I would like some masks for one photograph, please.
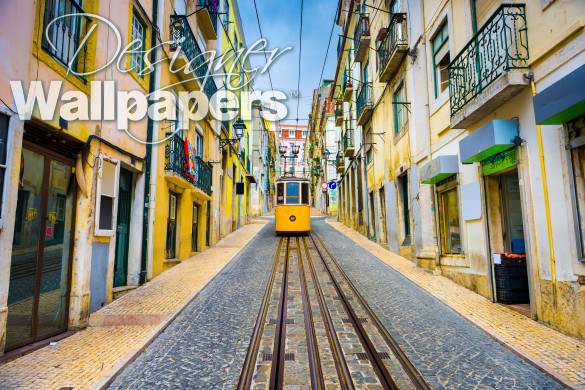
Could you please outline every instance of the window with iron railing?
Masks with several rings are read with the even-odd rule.
[[[377,49],[377,66],[378,72],[382,72],[385,68],[396,49],[398,45],[407,45],[406,26],[406,14],[402,13],[391,14],[391,19],[387,28],[384,28],[381,34]]]
[[[359,90],[357,99],[356,104],[356,115],[359,119],[364,109],[365,108],[371,106],[371,83],[362,83]]]
[[[523,69],[528,67],[529,54],[528,47],[527,28],[524,4],[502,4],[483,25],[448,66],[451,112],[452,116],[460,110],[470,101],[478,95],[501,75],[513,69]]]
[[[84,45],[79,54],[77,53],[81,42],[87,33],[92,19],[86,15],[82,7],[82,3],[74,0],[45,0],[44,21],[42,40],[42,48],[54,58],[65,66],[70,68],[76,72],[82,74],[86,72],[87,45]],[[85,76],[77,76],[85,83],[87,82]]]
[[[356,26],[354,32],[354,53],[358,51],[359,45],[363,37],[370,37],[370,30],[369,15],[365,13],[358,14],[358,18]]]

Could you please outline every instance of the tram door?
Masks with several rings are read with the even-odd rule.
[[[74,214],[75,184],[72,169],[73,162],[45,152],[32,147],[22,149],[20,180],[16,210],[9,285],[6,342],[6,351],[64,332],[67,328],[71,263],[71,250]]]

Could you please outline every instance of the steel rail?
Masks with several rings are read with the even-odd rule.
[[[324,267],[329,276],[352,325],[355,330],[358,337],[382,386],[385,389],[399,390],[398,386],[391,376],[379,355],[373,343],[367,334],[357,315],[349,302],[338,281],[333,274],[322,253],[318,247],[313,232],[310,236],[314,244],[316,250],[320,257]]]
[[[329,310],[323,294],[309,250],[305,238],[302,238],[305,249],[307,260],[312,277],[319,305],[326,331],[335,365],[342,389],[353,390],[355,389],[354,383],[342,350],[340,342],[337,336]]]
[[[280,261],[280,255],[284,238],[280,238],[272,271],[266,287],[251,338],[250,342],[242,368],[236,389],[240,390],[249,389],[251,386],[251,382],[262,334],[268,310],[270,298],[275,278]]]
[[[313,319],[312,311],[310,303],[310,298],[306,281],[302,256],[302,252],[300,246],[300,241],[297,236],[296,240],[298,261],[302,301],[305,323],[305,332],[307,340],[307,346],[312,389],[323,390],[325,386],[321,364],[319,355],[318,346]]]
[[[413,383],[418,389],[425,390],[430,390],[431,388],[422,375],[414,365],[392,335],[388,331],[381,321],[360,293],[349,277],[335,258],[329,251],[319,236],[315,233],[312,234],[320,241],[321,245],[343,277],[355,296],[366,312],[388,345],[403,367]]]
[[[276,334],[275,335],[272,360],[269,387],[269,389],[282,389],[283,387],[285,359],[286,337],[287,309],[288,297],[288,282],[289,266],[290,244],[290,237],[287,237],[283,272],[281,290],[278,310]]]

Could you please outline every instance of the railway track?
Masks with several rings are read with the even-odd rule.
[[[238,383],[237,389],[279,389],[293,385],[303,388],[322,389],[328,388],[355,389],[365,388],[396,389],[430,389],[423,377],[399,346],[323,242],[314,232],[308,237],[284,237],[280,239],[271,274],[267,283]]]

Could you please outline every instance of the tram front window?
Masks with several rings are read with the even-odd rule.
[[[286,200],[287,204],[299,204],[300,199],[299,196],[299,183],[287,183],[287,191]]]
[[[284,184],[282,183],[278,183],[277,186],[277,205],[285,204],[284,203]]]
[[[301,195],[302,193],[301,202],[303,204],[309,204],[309,184],[307,183],[302,183],[302,190]]]

